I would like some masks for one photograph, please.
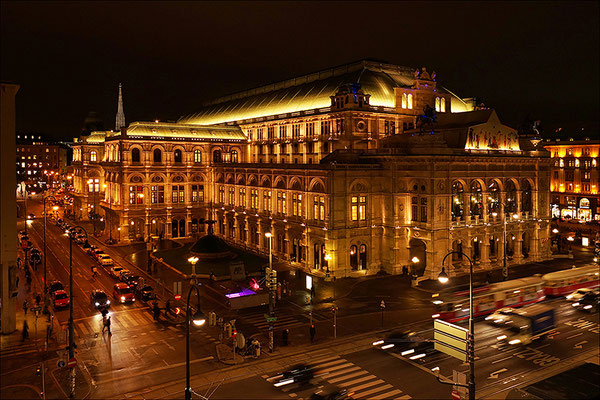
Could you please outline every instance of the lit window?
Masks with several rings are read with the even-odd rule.
[[[366,196],[351,196],[351,219],[354,221],[362,221],[366,220]]]
[[[302,194],[293,194],[292,199],[292,214],[295,216],[301,217],[302,215]]]
[[[408,94],[407,108],[409,109],[413,109],[413,96],[412,94]]]
[[[96,162],[97,160],[97,155],[96,151],[91,151],[90,154],[90,161],[92,162]]]
[[[401,107],[404,109],[408,108],[407,107],[407,94],[405,93],[402,94]]]
[[[440,111],[440,99],[441,98],[437,97],[435,99],[435,111],[438,112]]]
[[[440,111],[442,112],[446,112],[446,99],[442,98],[440,100]]]
[[[264,190],[263,193],[263,210],[266,211],[270,212],[272,210],[271,199],[271,191],[269,190]]]

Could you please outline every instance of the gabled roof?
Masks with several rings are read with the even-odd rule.
[[[203,104],[198,111],[180,118],[178,122],[192,124],[208,125],[268,116],[330,107],[331,101],[330,96],[334,95],[341,85],[359,84],[365,93],[370,95],[370,105],[375,106],[395,107],[394,87],[412,87],[415,81],[414,74],[415,68],[406,67],[364,60],[291,79],[222,97]],[[460,108],[465,103],[456,97],[456,107]],[[451,107],[455,107],[454,100]]]

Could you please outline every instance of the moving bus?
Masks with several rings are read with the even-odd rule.
[[[545,283],[544,291],[547,296],[562,296],[567,295],[581,288],[596,288],[600,286],[599,275],[599,266],[595,265],[578,267],[567,270],[565,270],[549,273],[541,276]]]
[[[544,282],[541,277],[534,276],[495,283],[480,288],[474,289],[473,297],[474,313],[474,317],[481,316],[491,313],[500,308],[508,306],[516,307],[539,302],[545,299]],[[436,313],[432,315],[432,318],[438,318],[450,322],[455,322],[469,318],[469,290],[456,292],[436,294],[432,296],[432,301],[436,308]]]

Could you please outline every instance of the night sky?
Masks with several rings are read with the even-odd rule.
[[[516,127],[527,115],[540,120],[546,134],[560,127],[570,131],[585,129],[591,135],[597,135],[599,102],[599,2],[462,2],[309,2],[305,3],[247,2],[218,3],[136,2],[3,2],[1,8],[2,39],[1,46],[2,80],[21,84],[17,98],[17,131],[43,133],[54,137],[71,138],[79,135],[86,115],[93,110],[103,117],[105,128],[114,129],[118,83],[123,82],[126,122],[154,119],[173,120],[194,110],[202,102],[215,97],[365,58],[372,58],[415,68],[424,66],[437,72],[437,81],[462,97],[479,97],[488,106],[495,108],[504,123]]]

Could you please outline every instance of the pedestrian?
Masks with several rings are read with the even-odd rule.
[[[312,344],[314,342],[314,338],[316,333],[316,329],[314,324],[311,324],[310,331],[310,340]]]
[[[277,296],[277,301],[280,301],[282,296],[282,286],[280,282],[278,283],[277,284],[276,294]]]
[[[157,301],[154,301],[153,306],[153,317],[154,321],[158,321],[160,316],[160,309]]]
[[[36,306],[40,306],[39,305],[41,301],[41,297],[38,293],[35,298],[36,304]]]
[[[103,328],[102,333],[104,333],[105,329],[108,330],[108,334],[111,335],[112,335],[110,328],[111,324],[111,318],[109,315],[105,322]]]
[[[170,299],[167,299],[167,302],[165,304],[165,315],[170,315],[171,313]]]
[[[28,303],[28,302],[26,299],[23,304],[23,310],[25,315],[27,315]]]
[[[25,340],[25,339],[29,338],[28,327],[27,321],[25,319],[23,324],[22,339],[23,343]]]
[[[288,329],[284,329],[282,332],[282,346],[287,346],[288,344],[289,331]]]

